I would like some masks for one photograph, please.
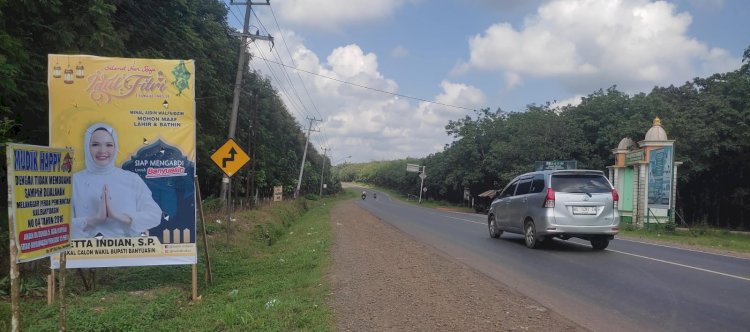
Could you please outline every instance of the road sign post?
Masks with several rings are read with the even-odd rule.
[[[228,190],[227,211],[228,215],[227,224],[227,242],[229,242],[230,228],[232,216],[231,185],[231,177],[245,165],[250,159],[248,155],[233,139],[229,138],[224,144],[211,155],[211,158],[214,162],[227,176],[224,180],[226,180]]]

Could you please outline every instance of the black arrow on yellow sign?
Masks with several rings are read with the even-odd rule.
[[[224,158],[222,160],[222,168],[226,168],[226,163],[230,161],[234,161],[235,159],[236,151],[233,146],[229,151],[230,157]]]
[[[216,165],[220,167],[225,174],[230,177],[234,174],[248,162],[250,158],[234,140],[230,138],[218,149],[211,155],[211,159]]]

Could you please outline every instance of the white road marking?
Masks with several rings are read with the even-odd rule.
[[[487,224],[486,223],[480,222],[475,221],[466,219],[453,217],[442,215],[441,215],[442,217],[459,220],[468,222],[483,225]]]
[[[616,250],[610,249],[605,250],[609,251],[632,256],[664,263],[705,272],[720,275],[745,281],[750,281],[750,278],[729,274],[711,270],[678,263],[659,259],[640,255]],[[447,216],[443,215],[443,217],[459,220],[482,225],[486,224],[466,219]],[[672,248],[684,250],[691,250],[687,249],[672,247],[668,248]],[[576,244],[585,245],[573,241],[569,241]],[[626,241],[637,242],[639,241],[626,240]],[[728,257],[736,258],[732,256],[728,256]],[[622,238],[617,240],[623,240]],[[652,244],[650,243],[644,243],[647,244]]]
[[[748,260],[748,258],[741,257],[725,254],[713,253],[699,250],[695,249],[684,248],[666,245],[647,242],[639,241],[629,239],[619,238],[618,236],[617,241],[625,241],[644,244],[658,246],[668,248],[688,251],[706,254],[719,256],[738,259]]]
[[[623,254],[664,263],[696,270],[715,274],[747,281],[750,281],[750,278],[743,277],[735,275],[720,272],[706,269],[692,266],[664,260],[654,258],[625,252],[611,249],[607,249],[607,251],[610,251]]]

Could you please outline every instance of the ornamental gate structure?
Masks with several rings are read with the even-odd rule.
[[[622,222],[631,223],[639,227],[652,223],[663,223],[672,220],[675,206],[677,168],[683,162],[674,162],[674,140],[669,140],[665,131],[661,125],[661,121],[658,117],[654,119],[653,125],[647,132],[644,139],[636,143],[630,138],[623,138],[615,149],[611,150],[615,157],[615,164],[608,167],[610,180],[620,194],[620,200],[618,206]]]

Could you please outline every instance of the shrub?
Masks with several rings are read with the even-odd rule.
[[[704,235],[711,233],[710,232],[709,226],[705,220],[704,220],[690,228],[689,231],[692,236],[696,237]]]
[[[635,231],[636,229],[635,225],[632,223],[621,223],[621,225],[620,226],[623,231]]]
[[[223,205],[221,200],[220,198],[211,196],[203,200],[203,205],[204,213],[209,213],[218,212],[222,209]]]

